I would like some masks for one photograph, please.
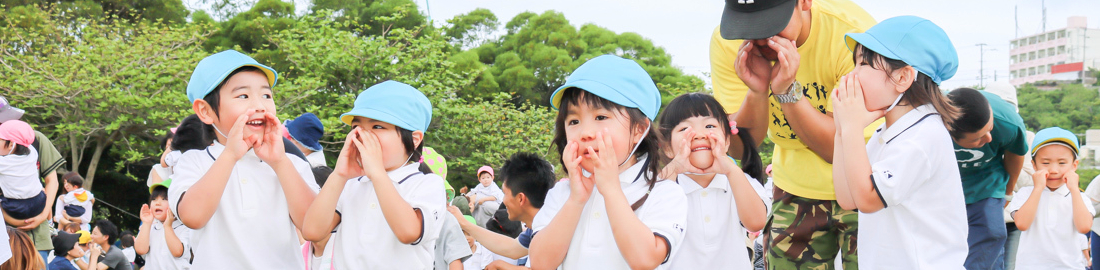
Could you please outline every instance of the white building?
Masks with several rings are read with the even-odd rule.
[[[1100,129],[1090,129],[1086,131],[1085,142],[1081,147],[1080,159],[1087,159],[1098,160],[1098,152],[1100,152]]]
[[[1067,19],[1067,28],[1057,29],[1034,35],[1012,40],[1010,47],[1010,82],[1014,85],[1018,86],[1022,84],[1048,80],[1075,80],[1081,78],[1081,71],[1100,67],[1100,29],[1094,28],[1087,28],[1087,21],[1085,17],[1074,16]]]

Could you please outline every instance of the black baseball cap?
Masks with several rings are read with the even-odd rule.
[[[798,0],[727,0],[722,16],[720,27],[720,34],[722,38],[730,40],[741,39],[764,39],[780,33],[788,25]]]
[[[52,242],[54,246],[54,252],[55,256],[62,257],[66,255],[70,250],[74,248],[80,237],[78,234],[73,234],[62,231],[59,231],[57,235],[52,238]]]

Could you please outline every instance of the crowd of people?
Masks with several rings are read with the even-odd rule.
[[[714,95],[693,92],[675,97],[662,109],[662,95],[646,70],[634,60],[612,55],[596,56],[575,69],[549,98],[558,115],[550,149],[523,149],[495,167],[486,165],[476,170],[477,185],[455,189],[447,180],[446,159],[430,148],[433,105],[421,91],[404,82],[384,81],[362,91],[339,120],[348,127],[327,132],[345,134],[334,163],[326,159],[321,139],[327,135],[319,116],[309,113],[280,122],[274,98],[279,72],[244,54],[229,49],[198,61],[185,90],[193,112],[166,133],[159,162],[150,169],[148,203],[141,206],[137,234],[122,232],[108,219],[93,220],[95,198],[75,171],[57,178],[64,161],[50,140],[20,119],[25,113],[0,97],[0,200],[10,246],[0,249],[1,269],[813,269],[1084,269],[1091,266],[1100,183],[1081,191],[1077,169],[1080,145],[1075,134],[1055,126],[1029,133],[1017,111],[1014,87],[1000,83],[983,90],[962,88],[945,91],[938,85],[955,75],[959,58],[948,35],[932,21],[910,15],[877,21],[849,0],[730,0],[711,41]],[[775,143],[771,164],[763,164],[758,148],[766,137]],[[536,154],[555,150],[564,179],[557,179],[553,163]]]

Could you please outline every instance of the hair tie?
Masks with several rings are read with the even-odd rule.
[[[729,123],[730,128],[733,135],[737,135],[739,132],[739,130],[736,125],[736,121],[730,120]]]

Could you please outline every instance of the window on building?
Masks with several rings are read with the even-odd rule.
[[[1037,37],[1033,37],[1035,36],[1028,38],[1028,43],[1031,44],[1036,44]]]
[[[1030,60],[1035,60],[1036,58],[1036,52],[1034,51],[1030,52],[1028,54],[1029,57],[1027,58]]]
[[[1054,32],[1052,32],[1047,34],[1047,40],[1054,40],[1055,38],[1056,33]]]
[[[1058,38],[1064,38],[1066,35],[1065,30],[1062,30],[1058,31]]]
[[[1047,55],[1050,56],[1054,56],[1055,54],[1055,48],[1052,47],[1047,49]]]
[[[1016,64],[1017,62],[1017,57],[1018,56],[1014,55],[1010,57],[1010,60],[1011,64]]]
[[[1020,77],[1024,77],[1027,76],[1027,70],[1025,69],[1019,69],[1021,70],[1017,70],[1019,71],[1017,72]]]
[[[1037,38],[1037,42],[1041,43],[1042,42],[1046,41],[1046,35],[1038,35]]]
[[[1038,50],[1038,54],[1037,58],[1041,59],[1042,58],[1046,57],[1046,50]]]
[[[1057,54],[1060,55],[1065,54],[1066,52],[1065,44],[1057,47]]]
[[[1046,65],[1044,70],[1045,72],[1043,73],[1050,73],[1052,68],[1053,64],[1049,64],[1047,65]]]
[[[1010,72],[1010,76],[1012,79],[1016,79],[1017,77],[1017,71],[1014,70]]]
[[[1028,68],[1028,76],[1032,76],[1036,74],[1036,68],[1034,67],[1030,67],[1032,68]]]

